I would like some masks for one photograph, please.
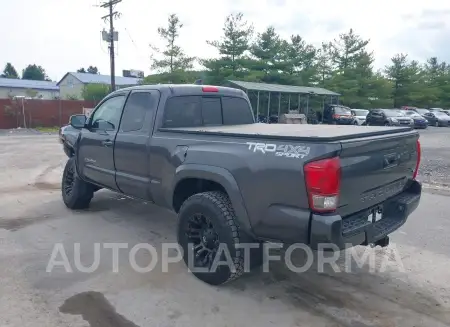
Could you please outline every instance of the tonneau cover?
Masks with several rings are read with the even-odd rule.
[[[366,137],[382,135],[396,134],[400,133],[414,131],[409,127],[360,126],[354,125],[327,125],[289,124],[276,124],[254,123],[255,124],[238,125],[216,126],[189,128],[161,128],[160,131],[166,131],[184,133],[192,133],[196,134],[200,133],[229,136],[251,137],[253,136],[269,138],[285,138],[301,140],[302,139],[310,141],[336,141]]]

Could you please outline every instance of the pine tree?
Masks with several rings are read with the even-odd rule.
[[[223,29],[224,34],[220,40],[211,41],[207,41],[208,44],[214,47],[218,50],[220,57],[219,59],[211,59],[203,60],[202,63],[208,70],[210,72],[209,79],[218,83],[223,82],[224,79],[238,77],[243,75],[243,64],[250,62],[245,57],[246,52],[250,49],[250,42],[253,31],[253,26],[248,24],[244,19],[242,13],[228,15],[226,19]]]
[[[181,47],[176,44],[176,42],[180,35],[179,34],[180,30],[183,26],[176,14],[171,14],[168,19],[168,25],[166,28],[162,27],[158,27],[158,33],[163,40],[167,42],[165,50],[161,51],[155,47],[151,46],[153,50],[162,55],[163,59],[157,59],[153,58],[152,68],[161,72],[165,72],[171,75],[182,72],[185,70],[192,69],[195,58],[186,56]]]
[[[15,68],[12,64],[8,62],[5,66],[4,71],[3,69],[3,74],[0,75],[1,77],[5,78],[18,79],[19,77],[17,72]]]

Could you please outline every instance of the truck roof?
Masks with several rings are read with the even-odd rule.
[[[211,95],[215,94],[229,96],[245,97],[245,92],[239,89],[229,87],[219,86],[206,85],[188,84],[149,84],[147,85],[143,85],[133,86],[125,88],[119,89],[113,93],[117,93],[125,91],[138,90],[158,90],[162,93],[169,93],[174,96],[177,95],[188,95],[211,94]]]
[[[213,126],[194,128],[162,128],[161,131],[168,131],[198,134],[207,134],[229,136],[252,137],[261,137],[271,139],[289,139],[313,142],[316,141],[337,141],[374,136],[394,134],[405,132],[418,133],[409,127],[397,127],[371,126],[321,125],[299,124],[274,124],[254,123],[254,124],[219,126]]]

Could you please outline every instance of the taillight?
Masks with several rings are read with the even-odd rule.
[[[416,143],[417,151],[417,157],[416,166],[413,175],[413,179],[416,179],[418,172],[420,164],[421,158],[421,147],[420,142],[418,139]]]
[[[213,86],[204,86],[203,88],[202,86],[202,91],[205,92],[217,92],[220,90],[217,87]]]
[[[333,117],[332,115],[333,119],[341,118],[340,117],[340,115],[334,114],[333,113]]]
[[[309,206],[312,211],[319,212],[334,212],[337,208],[340,189],[341,175],[341,166],[339,157],[335,157],[307,163],[304,167],[304,173],[309,202]]]

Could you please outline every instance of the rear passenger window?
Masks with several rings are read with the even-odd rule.
[[[218,125],[222,125],[222,114],[221,103],[220,98],[216,97],[202,97],[202,110],[203,126]]]
[[[155,100],[149,92],[137,92],[130,95],[125,105],[121,123],[120,131],[123,132],[138,131],[142,129],[145,119],[147,112],[154,111],[155,105]]]
[[[181,96],[179,97],[173,97],[168,99],[165,108],[163,123],[163,127],[169,128],[186,127],[193,127],[202,126],[201,101],[201,96]]]
[[[247,101],[242,98],[230,97],[222,97],[223,117],[223,124],[226,125],[251,124],[255,122],[249,105]]]

